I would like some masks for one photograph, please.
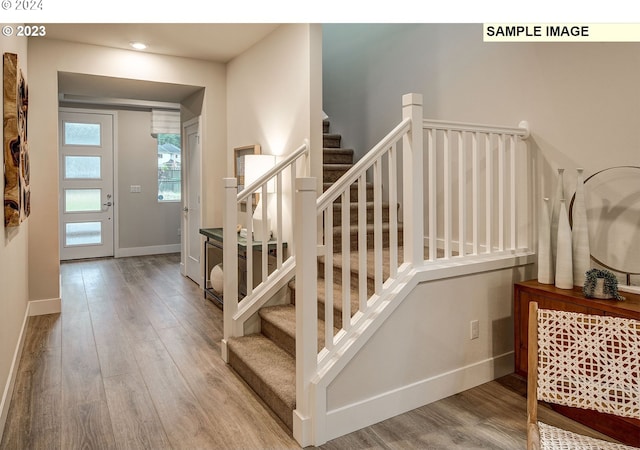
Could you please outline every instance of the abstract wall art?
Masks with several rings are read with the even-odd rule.
[[[30,167],[27,136],[28,90],[26,81],[18,65],[18,55],[13,53],[4,53],[3,64],[3,144],[4,166],[4,221],[5,227],[16,227],[30,215]]]

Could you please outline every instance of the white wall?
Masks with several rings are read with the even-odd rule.
[[[232,155],[234,147],[261,144],[262,154],[287,155],[300,146],[304,139],[310,139],[312,150],[312,174],[317,177],[321,172],[322,143],[321,68],[321,29],[319,25],[299,24],[289,24],[280,26],[258,43],[228,64],[227,79],[228,154]],[[233,158],[227,158],[227,176],[233,176]]]
[[[3,229],[0,241],[0,439],[3,430],[9,405],[11,383],[10,376],[27,310],[29,296],[28,283],[28,247],[30,234],[29,230],[32,220],[28,219],[18,227],[4,228],[4,207],[0,215],[0,225]],[[18,54],[18,63],[28,83],[29,79],[26,38],[8,37],[0,36],[0,53],[10,52]],[[3,199],[4,197],[4,169],[0,174]],[[29,114],[29,131],[33,123]]]
[[[532,277],[532,265],[419,284],[373,336],[359,353],[327,388],[327,439],[361,428],[513,372],[513,283]],[[470,340],[470,324],[472,320],[479,320],[479,339]]]
[[[118,248],[122,251],[133,248],[174,246],[180,244],[180,237],[178,231],[181,226],[182,214],[182,202],[157,202],[157,176],[158,152],[157,140],[150,135],[151,112],[142,111],[118,111],[118,191],[119,239]],[[130,185],[141,185],[141,193],[130,193]]]
[[[221,195],[221,182],[226,162],[226,86],[224,65],[195,60],[51,40],[32,39],[29,43],[29,60],[33,75],[30,81],[31,100],[30,105],[32,168],[32,213],[30,233],[30,246],[29,283],[31,299],[46,299],[59,297],[59,242],[57,226],[53,225],[58,223],[58,167],[57,148],[58,72],[65,72],[172,83],[201,87],[205,88],[204,100],[202,109],[203,121],[201,136],[203,155],[202,173],[207,175],[203,177],[203,226],[221,226],[221,205],[217,202]]]
[[[639,43],[483,43],[481,24],[364,25],[332,24],[323,26],[323,74],[324,110],[330,116],[332,130],[342,134],[346,145],[353,145],[359,154],[364,153],[400,121],[401,95],[410,91],[424,94],[425,118],[464,121],[515,126],[522,120],[529,121],[532,131],[532,146],[540,150],[541,191],[544,196],[552,197],[557,167],[566,167],[565,189],[572,194],[575,189],[575,171],[569,169],[584,167],[586,176],[606,167],[640,163],[640,136],[636,131],[640,118],[640,64]]]

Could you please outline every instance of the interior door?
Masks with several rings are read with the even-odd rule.
[[[69,110],[61,110],[59,114],[59,151],[60,161],[59,168],[60,242],[60,260],[114,256],[114,225],[113,214],[114,210],[113,183],[113,114],[82,112],[73,112]]]
[[[183,132],[186,150],[185,155],[186,159],[185,172],[185,191],[183,207],[184,215],[183,227],[184,233],[184,249],[185,275],[195,281],[201,286],[204,281],[200,262],[202,247],[202,236],[198,233],[201,226],[201,177],[200,173],[201,153],[199,134],[199,119],[185,123]]]

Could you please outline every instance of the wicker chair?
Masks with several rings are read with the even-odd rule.
[[[640,418],[640,321],[608,316],[599,316],[553,310],[539,309],[537,302],[531,302],[529,310],[528,353],[527,449],[627,449],[636,448],[608,442],[553,427],[538,421],[537,415],[538,401],[593,410],[624,417]]]

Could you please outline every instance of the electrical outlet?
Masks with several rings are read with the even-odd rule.
[[[472,320],[470,323],[470,338],[471,340],[479,338],[479,321],[477,320]]]

